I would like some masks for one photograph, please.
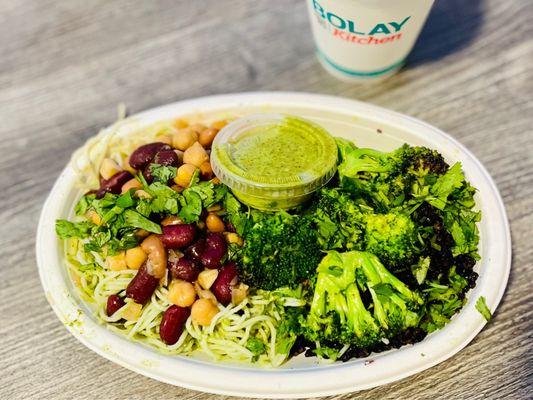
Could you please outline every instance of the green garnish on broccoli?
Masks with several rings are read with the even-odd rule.
[[[284,212],[273,214],[256,213],[252,224],[244,233],[244,246],[239,255],[240,270],[242,279],[248,284],[259,289],[272,290],[286,286],[295,286],[311,278],[322,256],[317,240],[316,232],[310,218],[306,216],[292,215]]]
[[[378,211],[385,211],[393,207],[401,205],[409,195],[415,179],[422,177],[429,183],[433,183],[437,178],[448,170],[448,166],[439,153],[424,147],[415,147],[404,145],[398,149],[389,153],[385,153],[372,149],[354,148],[349,151],[345,151],[346,155],[338,169],[342,187],[358,195],[362,201],[366,202]]]
[[[486,303],[486,300],[484,296],[480,296],[476,302],[475,306],[478,312],[484,317],[486,321],[490,321],[492,318],[492,314]]]
[[[347,194],[337,189],[323,189],[319,194],[318,200],[313,215],[313,219],[316,225],[318,234],[318,240],[323,250],[363,250],[374,254],[389,268],[407,268],[416,262],[420,253],[417,227],[409,216],[400,209],[394,209],[387,213],[375,213],[373,209],[366,205],[360,205]]]
[[[337,189],[322,189],[319,193],[318,200],[313,212],[312,217],[315,223],[318,234],[318,241],[322,249],[326,250],[337,249],[361,249],[360,241],[363,233],[361,224],[363,217],[361,206],[357,204],[346,194]]]

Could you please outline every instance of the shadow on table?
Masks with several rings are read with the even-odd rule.
[[[485,5],[485,0],[445,0],[441,1],[437,0],[430,14],[417,43],[408,59],[409,65],[415,65],[435,61],[464,48],[468,46],[479,33],[483,22],[483,13]]]

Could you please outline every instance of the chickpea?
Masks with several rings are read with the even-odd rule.
[[[196,298],[196,292],[193,285],[189,282],[181,280],[173,280],[170,285],[168,291],[167,298],[169,302],[176,305],[180,307],[189,307],[195,302]]]
[[[215,303],[211,300],[204,298],[195,301],[192,307],[191,312],[191,316],[194,321],[200,325],[205,326],[209,326],[213,318],[215,317],[219,310]]]
[[[184,163],[189,164],[196,165],[194,166],[200,167],[204,162],[209,160],[209,156],[206,151],[201,145],[200,143],[196,142],[185,150],[183,158]]]
[[[147,231],[143,229],[137,229],[135,232],[135,236],[137,236],[139,238],[145,238],[150,235],[150,232]]]
[[[217,300],[215,296],[210,290],[206,290],[196,287],[196,290],[199,298],[203,299],[207,299],[210,300],[216,304],[217,302]]]
[[[192,177],[196,171],[197,167],[191,164],[184,164],[178,168],[176,176],[174,179],[175,183],[182,187],[188,187],[190,184]]]
[[[109,179],[114,175],[122,170],[122,168],[113,160],[109,158],[104,158],[100,166],[99,172],[103,179],[107,180]]]
[[[231,300],[232,304],[237,305],[239,304],[247,297],[249,289],[249,286],[243,283],[239,283],[232,288],[231,296]]]
[[[140,246],[126,250],[125,258],[127,267],[130,269],[138,270],[142,264],[146,261],[147,255]]]
[[[208,212],[217,212],[222,210],[222,207],[220,203],[218,203],[213,205],[212,205],[209,207],[207,209]]]
[[[193,130],[199,134],[203,131],[207,129],[207,126],[203,125],[205,124],[198,123],[194,123],[196,124],[191,124],[189,127]]]
[[[142,312],[142,305],[132,301],[133,302],[129,302],[124,306],[124,310],[122,314],[122,317],[128,321],[137,321],[139,318]]]
[[[243,239],[236,233],[230,232],[225,235],[227,243],[232,244],[237,244],[238,246],[242,246],[244,243]]]
[[[133,178],[124,184],[121,189],[121,193],[125,193],[131,189],[140,189],[143,187],[142,183],[137,180],[138,179]]]
[[[122,251],[117,254],[112,256],[107,256],[106,259],[106,264],[109,269],[113,271],[119,271],[127,269],[127,266],[125,257],[125,253],[126,252]]]
[[[216,121],[211,124],[211,127],[215,129],[219,130],[226,126],[229,122],[226,120],[218,120],[220,121]]]
[[[205,147],[210,147],[214,139],[218,132],[218,130],[214,128],[207,128],[199,134],[199,136],[198,140],[201,145]]]
[[[173,137],[169,134],[165,134],[158,136],[156,140],[159,142],[166,143],[164,144],[172,145],[173,141]]]
[[[122,162],[122,169],[129,172],[133,174],[135,174],[137,171],[130,165],[129,160],[130,157],[129,156],[125,158],[124,159]]]
[[[145,190],[139,189],[133,194],[137,197],[143,199],[149,199],[153,197],[147,192]]]
[[[183,119],[178,119],[174,120],[174,125],[177,129],[180,129],[188,127],[189,124],[188,121],[187,121]]]
[[[189,127],[185,128],[179,130],[173,137],[172,143],[173,147],[179,150],[184,151],[194,144],[198,139],[198,133]]]
[[[161,225],[163,226],[176,225],[184,224],[184,222],[181,218],[177,216],[172,215],[166,217],[161,221]]]
[[[212,164],[208,161],[206,161],[202,163],[199,168],[202,179],[207,180],[211,179],[213,176],[213,171],[211,165]]]
[[[157,235],[152,234],[145,239],[141,242],[141,247],[144,252],[148,254],[147,269],[148,273],[156,278],[160,279],[166,274],[167,270],[167,254],[162,242]]]
[[[204,269],[198,276],[197,281],[200,286],[204,289],[209,289],[213,284],[217,278],[218,276],[218,270],[216,269]]]
[[[211,213],[207,216],[206,221],[206,223],[207,229],[211,232],[219,233],[224,231],[225,227],[224,223],[220,217],[215,214]]]
[[[180,165],[183,163],[183,159],[184,151],[175,149],[174,151],[178,157],[178,161]]]
[[[99,214],[95,211],[93,210],[89,210],[88,212],[87,210],[86,216],[91,222],[98,226],[102,224],[102,219]]]

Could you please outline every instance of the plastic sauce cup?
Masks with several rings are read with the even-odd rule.
[[[337,77],[347,80],[371,80],[388,76],[400,69],[418,37],[433,4],[435,0],[337,0],[333,1],[323,0],[307,0],[309,14],[318,57],[325,69]]]
[[[211,157],[211,165],[216,176],[229,187],[240,201],[254,208],[267,211],[293,208],[310,198],[312,193],[327,183],[335,174],[337,162],[337,148],[335,140],[327,131],[315,123],[296,117],[278,114],[258,114],[239,119],[229,124],[220,131],[213,142]]]

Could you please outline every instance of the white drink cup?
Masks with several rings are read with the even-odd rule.
[[[317,49],[317,55],[323,66],[337,78],[352,80],[370,80],[391,75],[401,68],[414,45],[426,20],[434,0],[307,0],[312,29]]]

